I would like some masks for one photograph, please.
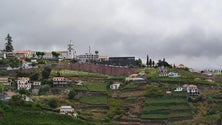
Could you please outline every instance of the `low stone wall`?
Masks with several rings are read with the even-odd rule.
[[[54,68],[71,69],[75,70],[79,70],[83,71],[96,73],[110,75],[126,75],[134,73],[136,69],[135,68],[121,67],[110,66],[101,64],[97,64],[85,63],[76,63],[74,64],[58,64],[54,66]]]

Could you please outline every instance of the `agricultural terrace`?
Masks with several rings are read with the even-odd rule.
[[[175,92],[171,95],[167,95],[160,97],[152,97],[146,98],[145,103],[141,117],[141,118],[145,119],[156,120],[168,119],[175,118],[179,118],[183,119],[192,118],[193,114],[192,115],[193,110],[188,102],[186,98],[186,93],[184,92]]]
[[[181,76],[177,78],[164,77],[160,77],[158,76],[159,70],[160,69],[156,68],[154,69],[145,69],[145,71],[148,75],[148,79],[151,81],[156,82],[160,82],[177,83],[185,84],[190,83],[196,84],[213,85],[220,85],[220,86],[222,85],[221,82],[211,82],[207,80],[207,78],[197,74],[189,72],[189,71],[178,69],[174,69],[168,68],[168,73],[171,72],[175,72],[179,74]],[[140,71],[139,69],[138,71]]]
[[[58,76],[58,75],[66,77],[88,77],[103,78],[107,78],[108,76],[106,75],[94,73],[85,72],[81,71],[74,70],[60,69],[54,69],[51,71],[51,75],[52,77],[54,76]]]

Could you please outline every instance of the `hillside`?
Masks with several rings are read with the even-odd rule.
[[[137,73],[143,71],[147,74],[143,75],[144,81],[126,82],[125,79],[126,76],[112,76],[100,74],[71,70],[53,69],[50,75],[50,78],[58,75],[63,76],[73,81],[71,85],[67,87],[57,88],[47,88],[47,84],[43,85],[44,91],[40,96],[31,96],[34,102],[26,104],[27,103],[21,105],[23,106],[12,108],[9,102],[9,107],[5,109],[5,105],[1,105],[1,118],[0,123],[5,124],[18,124],[49,125],[64,124],[68,125],[75,124],[90,124],[86,121],[96,124],[108,124],[113,125],[117,124],[128,125],[142,124],[157,125],[170,124],[174,125],[202,123],[205,124],[219,124],[221,119],[222,99],[221,82],[217,81],[215,82],[209,81],[207,77],[206,77],[183,70],[173,69],[169,69],[168,72],[177,72],[181,77],[176,78],[162,77],[158,77],[158,69],[138,69]],[[190,98],[185,91],[177,92],[173,91],[179,86],[183,86],[185,84],[196,84],[200,91],[200,95]],[[79,115],[77,119],[67,116],[58,114],[60,105],[69,105],[75,108]],[[116,90],[110,89],[110,85],[114,83],[120,83],[120,88]],[[66,92],[68,90],[74,90],[75,94],[71,100]],[[76,85],[80,80],[82,84]],[[49,103],[53,101],[55,102],[53,104]],[[27,117],[31,117],[27,121]],[[170,91],[170,94],[165,92]]]

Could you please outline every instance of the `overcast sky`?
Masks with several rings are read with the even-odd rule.
[[[0,0],[0,37],[1,41],[0,46],[3,50],[5,41],[4,40],[8,33],[12,36],[15,50],[23,50],[28,49],[41,51],[66,50],[70,39],[74,42],[77,54],[82,54],[88,52],[89,46],[91,46],[91,51],[99,50],[100,55],[111,56],[133,56],[144,59],[148,53],[151,58],[157,60],[164,58],[170,63],[178,65],[182,63],[189,67],[198,68],[221,68],[222,56],[222,0]]]

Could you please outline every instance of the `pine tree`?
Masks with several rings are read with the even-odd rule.
[[[8,52],[12,52],[14,49],[12,45],[12,43],[13,41],[11,36],[10,35],[9,33],[5,39],[6,40],[5,47],[5,51]]]

